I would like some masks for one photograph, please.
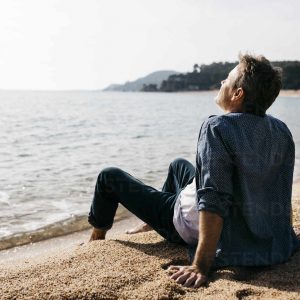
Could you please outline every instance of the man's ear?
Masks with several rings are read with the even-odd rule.
[[[241,87],[236,89],[235,90],[232,95],[231,101],[233,102],[237,102],[235,103],[240,102],[240,103],[244,100],[245,96],[245,92],[244,91]]]

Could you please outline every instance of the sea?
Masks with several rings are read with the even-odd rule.
[[[96,180],[101,169],[110,166],[117,166],[157,189],[161,189],[165,179],[170,162],[177,157],[183,157],[194,163],[195,159],[198,134],[202,122],[207,116],[222,113],[215,103],[216,92],[152,93],[135,92],[69,91],[0,91],[0,250],[14,246],[87,228],[88,224],[86,220],[92,199]],[[300,180],[300,96],[280,96],[268,112],[286,123],[292,132],[296,146],[296,164],[294,178],[295,182]],[[118,216],[125,212],[120,209]]]

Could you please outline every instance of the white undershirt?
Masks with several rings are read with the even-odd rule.
[[[174,209],[173,223],[177,231],[183,240],[190,245],[194,245],[198,243],[199,228],[199,212],[197,208],[197,201],[196,188],[195,177],[191,184],[187,185],[180,193],[177,198]]]

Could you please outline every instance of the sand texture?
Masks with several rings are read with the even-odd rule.
[[[113,229],[108,233],[106,241],[97,241],[90,243],[83,243],[88,240],[91,230],[84,231],[35,243],[0,251],[0,299],[131,299],[260,299],[300,299],[300,248],[287,263],[269,268],[228,268],[212,273],[210,280],[206,286],[196,290],[182,287],[168,278],[166,268],[172,264],[188,264],[188,256],[185,248],[165,241],[153,231],[134,235],[123,234],[125,230],[140,223],[136,217],[129,215],[129,217],[114,224]],[[300,203],[299,191],[294,184],[293,211],[293,221],[296,232],[300,235],[299,203]]]
[[[269,268],[254,269],[230,268],[214,272],[207,286],[197,290],[183,287],[168,278],[166,268],[171,264],[188,264],[186,248],[166,242],[158,235],[154,231],[132,235],[120,234],[115,240],[97,241],[79,246],[73,246],[50,255],[37,258],[24,260],[18,263],[2,264],[0,268],[0,291],[1,299],[156,299],[300,299],[300,250],[287,263]]]
[[[281,90],[280,92],[280,96],[284,96],[299,97],[300,95],[300,90]]]

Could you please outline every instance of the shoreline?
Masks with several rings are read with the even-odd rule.
[[[0,251],[0,264],[19,263],[25,260],[42,256],[48,256],[53,254],[59,251],[63,251],[67,249],[71,249],[82,244],[86,244],[89,239],[91,232],[92,228],[91,226],[87,229],[78,231],[59,236],[53,237],[35,242],[22,245],[19,245],[5,249]],[[137,225],[141,222],[137,217],[130,213],[128,213],[126,218],[120,218],[115,220],[114,225],[110,231],[108,231],[107,236],[108,239],[113,239],[117,236],[125,232],[125,230]]]
[[[286,263],[271,267],[251,268],[228,267],[217,270],[212,273],[206,286],[196,289],[186,288],[169,279],[166,269],[171,265],[189,265],[187,251],[183,246],[169,243],[153,231],[133,235],[117,234],[111,239],[83,244],[78,244],[81,240],[76,240],[77,244],[69,245],[64,241],[64,247],[54,252],[46,241],[40,242],[47,248],[45,254],[28,256],[26,252],[19,253],[19,260],[14,259],[6,262],[2,257],[0,267],[0,292],[2,300],[21,299],[171,299],[186,300],[205,299],[209,300],[220,299],[280,299],[292,300],[299,299],[300,287],[300,278],[298,273],[300,266],[300,251],[296,252]],[[84,231],[83,237],[88,234]]]
[[[24,242],[16,244],[11,244],[6,247],[0,245],[0,263],[5,256],[6,260],[10,256],[10,260],[18,257],[17,253],[26,251],[27,253],[32,252],[37,253],[39,249],[43,252],[44,245],[49,245],[51,249],[60,249],[59,243],[61,242],[69,246],[78,244],[74,241],[78,240],[78,243],[82,243],[88,239],[91,231],[91,225],[87,223],[82,229],[71,231],[67,231],[61,230],[61,233],[55,236],[49,236],[39,237],[36,239],[26,239]],[[114,237],[129,228],[135,226],[141,222],[138,218],[124,208],[121,208],[118,214],[116,215],[113,228],[107,234],[108,238]],[[293,219],[293,225],[300,225],[300,180],[293,184],[292,195]],[[28,236],[34,236],[34,233],[28,233]],[[5,239],[0,241],[6,243]]]
[[[39,242],[45,240],[68,235],[74,233],[83,231],[92,227],[87,220],[87,215],[80,215],[71,217],[39,228],[33,231],[24,232],[18,233],[4,237],[0,239],[0,251],[20,246]],[[117,210],[115,217],[115,222],[122,221],[120,220],[126,219],[130,216],[130,212],[127,211],[127,209],[120,205]]]
[[[169,279],[166,269],[170,265],[189,265],[187,249],[180,245],[169,243],[153,231],[131,235],[125,234],[125,230],[139,224],[140,220],[129,212],[128,217],[116,220],[112,229],[107,232],[107,240],[88,242],[91,232],[91,227],[89,229],[37,242],[0,251],[0,294],[2,300],[21,299],[176,299],[185,300],[206,299],[210,300],[219,299],[244,299],[244,294],[247,299],[278,299],[294,300],[299,299],[300,289],[300,278],[298,273],[300,268],[300,248],[286,263],[275,266],[260,268],[248,268],[230,267],[217,270],[213,272],[207,285],[196,290],[184,287]],[[297,217],[299,213],[300,182],[293,185],[293,207]],[[296,219],[294,225],[300,228],[300,221]]]
[[[164,91],[101,91],[99,92],[108,93],[135,93],[133,94],[138,93],[155,94],[158,93],[167,94],[171,94],[182,93],[186,94],[201,93],[216,93],[216,95],[219,91],[219,89],[214,89],[210,90],[184,90],[168,92]],[[287,89],[285,90],[280,90],[280,92],[278,96],[287,97],[300,97],[300,89],[295,90]]]

